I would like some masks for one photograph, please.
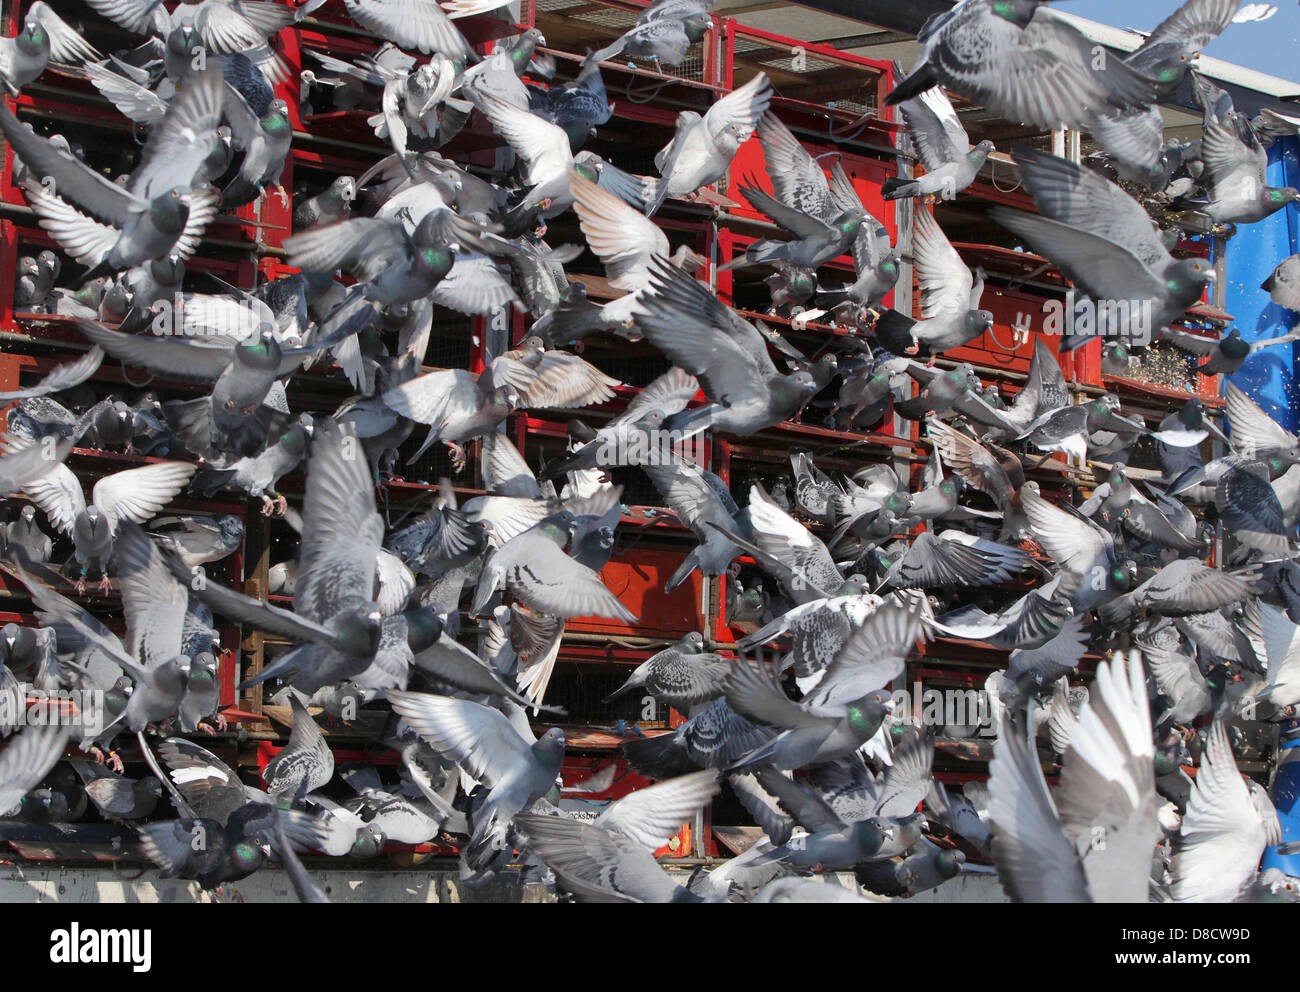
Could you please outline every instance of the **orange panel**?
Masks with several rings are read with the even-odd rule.
[[[624,558],[612,560],[601,572],[602,581],[618,596],[620,602],[640,618],[634,626],[606,618],[582,618],[569,621],[568,630],[611,633],[617,635],[642,634],[671,634],[677,636],[702,629],[703,620],[700,614],[702,584],[701,575],[697,571],[670,594],[664,594],[664,586],[682,562],[685,555],[637,549]]]

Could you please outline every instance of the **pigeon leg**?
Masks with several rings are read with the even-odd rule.
[[[448,441],[446,444],[449,450],[452,464],[453,472],[457,474],[465,470],[466,462],[466,455],[462,446],[456,442]]]
[[[229,721],[225,718],[224,713],[218,712],[216,715],[216,724],[219,730],[224,731],[229,728]]]
[[[92,745],[86,753],[94,760],[96,764],[103,765],[106,759],[105,752],[97,745]]]
[[[271,516],[277,503],[265,494],[261,496],[263,503],[261,511],[264,516]]]
[[[200,731],[210,736],[214,736],[216,733],[216,729],[211,725],[205,721],[200,721],[197,726]]]
[[[115,750],[111,750],[108,754],[106,764],[119,774],[124,774],[125,768],[123,760]]]
[[[919,351],[919,342],[914,340],[910,346],[904,349],[905,353],[909,355],[916,355]]]
[[[108,596],[111,591],[111,587],[109,578],[106,573],[101,573],[101,579],[98,584],[98,588],[103,596]]]
[[[288,210],[291,202],[289,195],[282,185],[278,185],[273,189],[280,202],[282,208]]]

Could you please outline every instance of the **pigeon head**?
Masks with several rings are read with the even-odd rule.
[[[26,21],[24,29],[17,38],[17,43],[20,50],[29,55],[36,54],[43,54],[48,51],[49,43],[49,37],[39,20],[34,17]]]
[[[352,176],[344,176],[336,179],[331,188],[339,199],[346,203],[352,203],[356,198],[357,192],[356,181]]]
[[[1192,398],[1179,410],[1178,419],[1187,429],[1195,429],[1201,426],[1204,412],[1204,404],[1198,399]]]
[[[1300,447],[1292,447],[1286,450],[1277,452],[1267,459],[1267,464],[1271,474],[1275,476],[1282,473],[1291,465],[1300,464]]]
[[[862,595],[868,590],[869,586],[867,579],[863,575],[854,573],[847,578],[836,594],[838,596],[857,596]]]
[[[412,652],[418,653],[438,641],[444,628],[442,619],[433,607],[426,606],[403,613],[407,628],[407,642]]]
[[[1225,338],[1220,341],[1219,348],[1224,356],[1234,360],[1242,360],[1249,356],[1252,346],[1242,338],[1239,329],[1233,328]]]
[[[878,690],[846,706],[846,717],[851,728],[865,740],[873,736],[879,728],[885,716],[893,712],[894,706],[891,695],[883,690]]]
[[[177,187],[151,200],[149,207],[150,220],[157,229],[165,234],[179,236],[184,230],[189,217],[190,203],[188,191],[182,187]]]
[[[703,651],[704,643],[703,636],[698,632],[691,632],[678,641],[677,647],[680,652],[691,654],[697,654]]]
[[[996,0],[990,5],[993,14],[1022,28],[1026,27],[1039,7],[1046,0]]]
[[[19,260],[18,271],[19,275],[28,275],[35,276],[39,275],[40,270],[38,265],[36,259],[29,256],[24,256]]]
[[[1166,289],[1177,298],[1187,298],[1190,302],[1198,298],[1206,282],[1215,280],[1216,274],[1211,265],[1201,258],[1180,260],[1170,267],[1166,282]]]
[[[308,428],[303,424],[294,424],[279,441],[280,446],[292,455],[301,456],[307,453]]]
[[[682,20],[682,26],[687,36],[692,43],[699,42],[705,35],[711,24],[711,18],[707,12],[698,12],[690,15]]]
[[[1137,567],[1135,562],[1131,560],[1126,560],[1112,567],[1110,577],[1112,586],[1121,591],[1126,591],[1136,582],[1137,572]]]
[[[966,860],[965,854],[958,850],[943,850],[934,857],[934,865],[941,878],[948,879],[955,877]]]
[[[572,511],[565,509],[552,514],[546,518],[538,525],[540,532],[562,546],[567,543],[568,538],[576,524],[576,518]]]
[[[985,333],[994,326],[994,316],[988,310],[972,310],[967,312],[965,319],[968,333],[975,335]]]
[[[854,824],[851,829],[853,843],[864,860],[879,851],[885,840],[885,834],[880,821],[876,818],[871,818]]]
[[[192,23],[188,22],[174,28],[168,35],[166,45],[170,54],[187,59],[191,57],[195,49],[200,47],[200,39],[197,31]]]
[[[244,535],[244,525],[240,518],[233,515],[227,514],[218,518],[218,524],[222,545],[237,545]]]
[[[269,106],[267,112],[260,120],[260,127],[266,133],[277,136],[285,134],[291,127],[287,103],[282,99],[276,99]]]
[[[533,746],[532,750],[539,762],[546,769],[558,773],[562,764],[565,750],[565,737],[562,729],[553,727],[543,734]]]
[[[368,859],[376,857],[381,852],[385,842],[385,836],[379,828],[369,823],[357,830],[353,843],[348,852],[349,856],[360,859]]]
[[[1288,204],[1300,202],[1300,189],[1288,188],[1271,188],[1266,190],[1263,195],[1264,202],[1274,209],[1278,209]]]
[[[378,648],[382,617],[376,604],[371,603],[361,607],[339,619],[335,628],[335,633],[347,654],[353,657],[365,657],[372,656]]]
[[[23,522],[29,525],[35,520],[35,507],[31,504],[26,504],[21,511],[20,518]]]

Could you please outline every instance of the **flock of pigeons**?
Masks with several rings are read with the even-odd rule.
[[[1230,384],[1226,437],[1192,398],[1151,429],[1107,395],[1076,404],[1052,349],[1038,341],[1027,382],[1008,405],[966,366],[920,364],[986,332],[982,275],[964,264],[924,204],[962,193],[993,146],[971,147],[945,88],[1011,121],[1090,129],[1123,179],[1171,193],[1170,217],[1245,226],[1300,198],[1264,183],[1265,135],[1204,79],[1202,141],[1163,144],[1157,103],[1178,88],[1199,49],[1232,22],[1238,0],[1188,0],[1130,55],[1097,57],[1082,35],[1038,0],[964,0],[925,26],[921,59],[893,93],[925,172],[888,182],[885,196],[920,200],[905,245],[894,245],[837,164],[828,176],[769,107],[773,88],[760,73],[700,114],[683,111],[651,177],[629,174],[581,147],[611,117],[599,63],[622,54],[677,66],[710,25],[708,0],[659,0],[567,83],[533,83],[554,73],[535,28],[478,57],[454,23],[497,0],[343,0],[349,18],[385,45],[354,63],[320,55],[299,80],[304,113],[360,108],[392,151],[365,174],[298,195],[287,259],[298,271],[247,291],[185,273],[218,212],[276,194],[292,136],[275,38],[323,3],[204,0],[167,9],[147,0],[86,0],[143,41],[105,58],[42,1],[30,6],[17,37],[0,41],[0,79],[16,94],[49,66],[83,76],[148,135],[128,176],[105,177],[58,133],[44,138],[0,107],[30,208],[61,250],[21,260],[15,288],[19,310],[73,315],[91,350],[9,394],[0,493],[15,515],[2,531],[4,569],[27,588],[39,625],[6,625],[0,638],[0,809],[19,822],[71,822],[89,811],[136,827],[143,851],[166,874],[220,887],[280,859],[304,901],[325,901],[294,851],[374,858],[385,844],[458,839],[466,878],[488,878],[510,864],[577,897],[613,901],[858,900],[863,896],[807,876],[847,870],[878,896],[915,895],[966,872],[992,872],[1018,901],[1291,899],[1295,880],[1257,866],[1282,829],[1265,791],[1237,771],[1238,717],[1289,722],[1300,704],[1300,565],[1294,557],[1300,494],[1299,442]],[[601,580],[623,510],[612,467],[639,467],[697,542],[672,578],[729,576],[728,619],[752,624],[732,659],[694,632],[637,666],[623,686],[689,715],[677,730],[624,743],[630,767],[657,781],[584,821],[560,810],[563,732],[533,733],[569,617],[637,618]],[[1067,274],[1086,301],[1141,300],[1162,330],[1200,297],[1213,273],[1102,173],[1026,148],[1014,157],[1039,213],[995,208],[996,221]],[[650,216],[724,177],[740,145],[757,135],[774,192],[739,190],[789,236],[756,241],[733,267],[766,266],[774,311],[819,306],[855,331],[815,359],[720,301]],[[754,484],[742,509],[718,476],[663,447],[706,431],[746,437],[803,414],[846,430],[869,430],[891,411],[922,423],[933,450],[916,493],[885,463],[833,476],[796,451],[789,495]],[[950,791],[932,775],[936,735],[973,737],[977,725],[913,726],[888,691],[919,642],[940,635],[1010,652],[984,688],[997,735],[990,780]],[[216,617],[292,642],[242,686],[274,680],[293,714],[293,732],[255,787],[188,736],[219,727]],[[501,426],[515,410],[572,410],[611,400],[618,382],[565,346],[601,332],[648,342],[673,365],[598,429],[573,423],[567,451],[535,472]],[[241,546],[240,519],[162,512],[184,491],[242,493],[298,531],[296,556],[273,571],[290,610],[226,588],[203,571]],[[447,479],[415,522],[390,531],[376,508],[376,486],[418,424],[464,468],[466,443],[478,441],[484,494],[460,505]],[[682,884],[652,856],[727,784],[765,834],[745,853]],[[513,306],[532,316],[530,335],[482,371],[421,369],[436,306],[482,315]],[[346,722],[372,702],[392,708],[378,741],[399,755],[400,780],[362,763],[339,768],[308,706]],[[106,359],[202,387],[195,399],[97,400],[83,385]],[[437,153],[478,114],[514,153],[508,177],[495,184]],[[329,416],[292,413],[284,384],[318,362],[336,362],[356,393]],[[96,727],[23,726],[31,690],[97,692],[105,717]],[[1087,500],[1050,498],[1024,474],[1056,453],[1092,461],[1096,477]],[[162,456],[84,486],[64,461],[75,444]],[[73,598],[57,565],[66,553],[77,593],[115,573],[127,632],[117,636]],[[1124,310],[1102,307],[1103,320],[1060,344],[1140,348]],[[1252,346],[1161,330],[1221,373],[1239,368]],[[589,300],[563,268],[588,248],[604,265],[615,300]],[[1287,259],[1266,286],[1279,306],[1300,311],[1300,258]],[[920,319],[882,305],[908,262],[920,281]],[[586,244],[548,246],[545,223],[572,208]],[[154,774],[127,778],[114,742],[131,733]],[[1128,453],[1140,439],[1154,445],[1163,472],[1129,478]],[[822,287],[817,270],[847,252],[857,264],[852,283]],[[306,472],[300,513],[276,489],[280,478]],[[1088,690],[1070,682],[1087,654],[1105,655]],[[460,644],[462,607],[477,624],[478,652]],[[563,792],[608,790],[607,773]],[[739,581],[745,555],[766,581]],[[1061,766],[1051,789],[1039,751]]]

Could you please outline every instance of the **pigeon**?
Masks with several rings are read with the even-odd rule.
[[[991,766],[989,815],[993,826],[992,852],[1003,888],[1014,901],[1090,902],[1146,902],[1150,856],[1160,830],[1156,815],[1152,734],[1141,656],[1133,651],[1127,660],[1121,654],[1099,666],[1092,697],[1081,713],[1067,748],[1057,801],[1050,795],[1026,730],[1015,721],[999,736]]]
[[[889,178],[882,187],[882,195],[887,200],[936,196],[944,200],[951,200],[970,186],[981,170],[990,152],[995,150],[994,143],[985,139],[972,148],[964,126],[941,87],[934,86],[899,104],[899,109],[908,127],[908,133],[925,168],[925,174],[918,179]]]
[[[1208,201],[1191,203],[1198,212],[1217,224],[1249,224],[1258,222],[1290,204],[1300,202],[1300,190],[1289,187],[1270,187],[1266,182],[1267,154],[1251,121],[1235,109],[1221,115],[1207,105],[1200,157],[1205,167],[1203,178],[1208,190]],[[1170,206],[1178,208],[1180,200]]]
[[[1210,359],[1197,365],[1195,370],[1203,376],[1231,375],[1239,371],[1248,358],[1267,348],[1280,344],[1290,343],[1300,338],[1300,331],[1266,339],[1250,341],[1243,340],[1240,329],[1233,327],[1224,338],[1216,340],[1188,332],[1166,328],[1158,336],[1159,340],[1168,341],[1180,350],[1197,357],[1202,357]]]
[[[1254,880],[1259,861],[1267,845],[1281,844],[1282,830],[1275,809],[1260,789],[1241,777],[1237,769],[1223,723],[1216,721],[1210,730],[1198,774],[1175,845],[1171,866],[1170,894],[1179,902],[1230,902],[1239,899]]]
[[[299,465],[306,455],[314,429],[314,420],[305,414],[272,444],[256,456],[235,459],[222,466],[206,465],[193,476],[192,489],[209,496],[226,487],[238,488],[251,497],[261,499],[264,515],[277,508],[282,515],[288,506],[284,496],[272,497],[278,480]]]
[[[293,727],[288,743],[272,757],[263,770],[263,777],[269,794],[275,798],[289,797],[294,798],[314,792],[326,785],[333,776],[334,756],[321,732],[298,698],[293,696],[290,703],[293,716]]]
[[[703,651],[703,637],[697,632],[692,632],[670,647],[656,653],[632,671],[623,685],[607,698],[613,699],[640,688],[661,702],[683,712],[690,712],[691,708],[718,698],[731,663],[720,655]]]
[[[149,523],[149,529],[160,546],[170,552],[185,565],[191,568],[225,558],[241,546],[244,538],[244,525],[239,517],[228,514],[219,517],[188,516],[156,518]]]
[[[1157,82],[1162,97],[1174,97],[1188,69],[1201,50],[1230,24],[1239,6],[1238,0],[1188,0],[1145,37],[1141,46],[1124,59],[1124,63],[1144,76]],[[1152,187],[1158,186],[1172,164],[1164,151],[1164,126],[1158,106],[1102,111],[1092,116],[1087,127],[1106,148],[1107,157],[1122,178]]]
[[[677,67],[685,59],[691,46],[701,41],[712,24],[710,13],[715,0],[657,0],[640,12],[635,24],[610,44],[587,55],[583,67],[609,60],[621,54],[649,59],[670,67]]]
[[[162,786],[158,779],[152,775],[134,780],[113,774],[102,766],[85,759],[68,759],[70,763],[84,783],[86,795],[103,816],[110,820],[132,822],[147,819],[155,810],[162,793]]]
[[[929,213],[923,210],[917,212],[914,220],[913,249],[921,292],[921,320],[915,321],[893,309],[883,311],[875,325],[876,338],[885,349],[896,355],[937,355],[975,339],[993,326],[993,316],[989,311],[978,309],[984,280],[976,280]]]
[[[0,812],[7,813],[15,808],[23,796],[44,779],[46,775],[63,754],[71,733],[69,728],[61,726],[30,726],[14,736],[0,755]]]
[[[153,128],[139,166],[123,188],[25,129],[7,108],[0,113],[0,128],[36,178],[26,186],[28,198],[46,230],[88,268],[82,284],[110,271],[126,269],[177,251],[184,258],[194,254],[204,229],[216,212],[218,199],[214,189],[191,186],[203,161],[210,153],[221,111],[222,74],[219,65],[213,63],[171,103],[164,118]]]
[[[655,192],[645,212],[652,217],[667,196],[687,196],[719,179],[726,171],[739,148],[753,135],[761,118],[768,108],[772,93],[768,77],[760,72],[754,78],[714,103],[703,117],[691,110],[679,113],[673,140],[655,156],[655,165],[662,177],[655,185]]]
[[[1143,208],[1127,194],[1097,174],[1057,156],[1022,148],[1014,155],[1025,182],[1041,212],[1041,217],[1001,207],[992,208],[991,216],[1059,266],[1091,299],[1096,316],[1094,328],[1072,320],[1072,332],[1060,342],[1066,351],[1098,336],[1123,338],[1139,346],[1149,343],[1155,331],[1180,317],[1187,307],[1199,299],[1207,281],[1215,279],[1214,270],[1200,259],[1175,260],[1165,248]]]
[[[1300,313],[1300,255],[1292,255],[1280,262],[1266,281],[1260,287],[1269,292],[1271,300],[1278,305],[1294,313]]]
[[[931,18],[917,35],[923,51],[910,73],[886,98],[887,104],[898,105],[941,83],[1008,120],[1023,121],[1044,130],[1062,127],[1085,128],[1089,111],[1140,106],[1155,102],[1156,84],[1117,58],[1108,58],[1098,67],[1090,40],[1039,0],[1017,0],[1000,6],[991,0],[963,0],[953,8]]]
[[[557,728],[550,729],[535,743],[528,745],[500,712],[469,701],[427,694],[390,691],[387,696],[395,711],[440,754],[458,763],[465,773],[481,783],[488,791],[484,802],[475,813],[471,840],[466,852],[467,863],[476,870],[487,865],[504,847],[509,820],[553,788],[564,752],[564,734]]]
[[[21,88],[39,77],[50,63],[73,64],[97,61],[102,57],[98,51],[81,37],[80,33],[69,25],[43,0],[38,0],[25,10],[22,26],[15,37],[5,38],[0,46],[0,78],[11,96],[17,97]]]
[[[740,185],[739,190],[749,202],[794,235],[796,240],[760,239],[723,266],[720,271],[744,265],[781,261],[800,268],[812,270],[842,254],[854,241],[862,224],[869,218],[865,210],[859,203],[852,204],[824,219],[790,207],[753,186]]]
[[[471,615],[481,615],[493,591],[501,587],[512,597],[533,609],[550,615],[563,617],[601,615],[631,621],[637,619],[601,581],[595,572],[566,555],[563,550],[573,533],[575,518],[571,511],[563,510],[549,516],[506,543],[490,555],[484,565]]]
[[[893,705],[888,693],[876,690],[838,707],[842,712],[835,716],[816,716],[806,704],[802,705],[787,699],[770,672],[751,664],[737,664],[723,688],[728,701],[739,713],[779,731],[772,740],[748,754],[731,766],[731,770],[768,763],[778,768],[795,768],[831,760],[851,753],[874,736]]]
[[[634,308],[634,318],[648,340],[686,372],[696,377],[711,401],[710,405],[674,415],[664,422],[664,429],[689,436],[706,428],[742,435],[751,434],[791,417],[807,403],[819,388],[809,371],[781,374],[770,358],[762,335],[699,283],[661,259],[653,259],[650,266],[650,286]]]
[[[53,542],[36,523],[36,507],[30,504],[23,506],[17,519],[5,526],[0,534],[0,548],[6,557],[17,558],[20,554],[23,560],[31,562],[42,563],[49,561],[53,550]]]
[[[114,554],[115,535],[123,521],[139,525],[152,518],[176,496],[194,473],[195,465],[178,461],[163,461],[101,477],[96,483],[88,504],[79,480],[65,464],[59,463],[50,472],[27,484],[25,492],[45,514],[56,530],[72,538],[77,562],[81,567],[78,582],[83,589],[86,574],[92,566],[101,572],[101,586],[107,591],[108,583],[107,568]]]

